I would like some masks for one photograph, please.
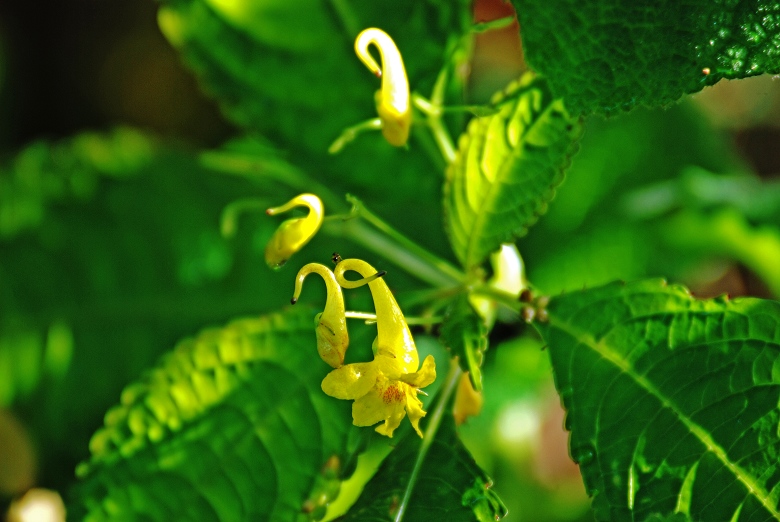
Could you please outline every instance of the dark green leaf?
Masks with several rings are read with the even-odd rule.
[[[780,303],[749,298],[736,300],[695,300],[685,289],[654,280],[627,285],[615,284],[553,298],[548,308],[549,322],[539,327],[549,347],[557,387],[567,411],[566,428],[571,430],[570,446],[572,458],[579,463],[598,520],[641,521],[654,514],[664,516],[681,513],[695,520],[779,520],[776,492],[780,481],[780,467],[777,461],[780,379],[775,368],[780,354]]]
[[[564,171],[576,149],[576,144],[581,132],[581,124],[569,117],[561,101],[553,98],[545,81],[532,75],[527,75],[496,96],[493,102],[500,110],[493,116],[473,119],[460,139],[457,157],[448,169],[444,192],[445,222],[452,246],[458,258],[468,268],[480,263],[503,242],[511,242],[525,232],[545,210],[562,180]]]
[[[513,0],[522,30],[525,57],[536,71],[548,77],[553,94],[564,99],[572,114],[609,113],[633,108],[637,105],[656,106],[669,104],[684,94],[698,91],[723,79],[743,78],[760,74],[780,72],[780,3],[776,0],[694,0],[686,3],[672,0],[650,3],[615,0],[585,3],[574,0],[537,1],[529,0]]]
[[[45,219],[48,206],[55,202],[86,201],[95,196],[100,176],[122,178],[135,175],[148,167],[158,153],[159,144],[153,139],[133,129],[119,128],[108,134],[86,133],[55,144],[39,141],[28,146],[0,171],[0,240],[11,238],[23,231],[36,227]]]
[[[273,0],[222,2],[210,2],[203,0],[163,0],[159,15],[160,27],[171,43],[181,51],[185,60],[199,76],[207,91],[217,97],[227,116],[239,125],[263,132],[285,145],[292,143],[323,153],[344,128],[376,116],[373,93],[380,85],[356,57],[353,48],[354,39],[362,29],[373,26],[380,27],[392,36],[404,57],[411,84],[415,90],[420,88],[419,83],[441,67],[446,33],[456,27],[458,10],[440,10],[430,2],[385,2],[381,5],[354,1],[322,2],[315,0]]]
[[[479,467],[457,437],[453,418],[448,415],[443,420],[433,441],[421,439],[413,432],[408,432],[406,436],[382,464],[377,473],[366,486],[356,503],[345,516],[338,519],[343,522],[351,521],[432,520],[492,522],[506,516],[506,509],[496,493],[490,489],[492,481]],[[418,458],[424,458],[420,468],[415,470]],[[421,449],[430,443],[426,453],[421,457]]]
[[[474,388],[478,392],[482,390],[482,377],[480,368],[483,362],[484,354],[488,347],[487,328],[481,317],[475,312],[466,295],[461,295],[452,302],[442,325],[440,340],[453,356],[458,356],[460,368],[469,373],[469,377]]]
[[[223,328],[205,330],[194,338],[183,341],[138,382],[127,387],[122,394],[121,403],[107,412],[104,425],[90,441],[92,457],[77,470],[84,482],[80,487],[79,504],[91,521],[131,517],[153,520],[245,520],[249,519],[292,520],[333,498],[316,498],[308,503],[314,483],[323,468],[337,482],[345,455],[350,424],[349,404],[323,395],[319,384],[329,369],[317,356],[313,328],[313,311],[307,309],[232,322]]]

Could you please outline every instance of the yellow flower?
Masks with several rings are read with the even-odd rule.
[[[426,414],[417,395],[418,390],[432,383],[436,378],[434,358],[429,355],[418,372],[419,359],[415,344],[403,314],[384,280],[378,278],[369,281],[369,276],[376,273],[375,269],[366,262],[355,258],[339,261],[334,273],[337,281],[343,288],[355,288],[368,283],[374,301],[377,319],[377,337],[375,343],[375,356],[372,362],[350,364],[334,370],[327,375],[321,385],[325,393],[336,398],[355,401],[352,410],[354,424],[358,426],[368,426],[384,421],[382,425],[375,429],[378,433],[391,437],[405,415],[408,415],[413,427],[420,436],[419,422]],[[358,281],[345,280],[344,273],[349,270],[358,271],[364,278]]]
[[[266,210],[266,214],[273,215],[286,212],[298,206],[304,206],[310,210],[306,217],[288,219],[280,225],[265,247],[265,260],[269,267],[277,269],[283,266],[291,256],[305,246],[317,232],[321,226],[324,215],[322,202],[316,195],[304,193],[297,196],[282,206]]]
[[[405,415],[409,416],[410,422],[418,434],[422,437],[419,422],[426,414],[417,395],[418,390],[432,383],[436,378],[434,358],[429,355],[424,361],[420,371],[413,373],[405,373],[397,359],[385,355],[377,354],[371,363],[353,363],[331,371],[322,382],[322,388],[325,393],[335,398],[355,401],[352,408],[353,422],[356,426],[371,426],[381,421],[385,423],[375,428],[378,433],[391,437],[400,424]]]
[[[291,303],[296,304],[300,295],[305,278],[311,273],[315,273],[321,276],[325,282],[327,294],[325,310],[315,316],[315,329],[318,353],[323,360],[332,367],[337,368],[343,365],[345,354],[349,344],[349,338],[346,323],[344,299],[341,288],[337,282],[332,271],[322,264],[310,263],[300,269],[296,277],[294,294]],[[364,284],[375,279],[383,276],[386,272],[379,272],[365,279]]]
[[[412,119],[409,84],[401,55],[392,38],[382,30],[375,28],[369,28],[362,31],[358,36],[355,42],[355,51],[360,60],[364,63],[371,72],[382,79],[381,89],[377,91],[376,98],[377,111],[381,121],[383,135],[388,142],[395,146],[404,146],[408,139]],[[375,45],[379,51],[382,61],[381,69],[367,49],[371,44]]]

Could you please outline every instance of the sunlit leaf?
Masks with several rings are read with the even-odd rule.
[[[776,369],[780,347],[780,303],[750,298],[738,299],[695,300],[683,287],[669,286],[657,280],[624,285],[615,284],[552,298],[548,310],[550,323],[538,325],[549,347],[557,387],[567,411],[566,426],[570,431],[571,458],[578,462],[598,520],[643,521],[652,515],[669,516],[679,512],[695,520],[780,520],[776,493],[780,484],[780,465],[777,460],[780,382]]]
[[[453,249],[464,266],[471,267],[480,263],[503,242],[510,242],[522,235],[546,209],[563,177],[563,172],[575,151],[581,128],[578,121],[570,118],[561,101],[553,98],[544,80],[527,74],[494,98],[493,103],[499,107],[499,112],[492,116],[473,119],[460,139],[457,157],[448,170],[444,191],[445,222]]]
[[[124,385],[134,379],[179,338],[208,324],[218,323],[241,314],[259,313],[288,303],[289,280],[260,269],[264,244],[277,225],[256,215],[243,217],[232,242],[220,236],[219,221],[223,208],[233,200],[273,190],[276,186],[259,176],[251,180],[224,176],[200,165],[195,156],[171,144],[127,128],[104,134],[88,133],[57,142],[37,142],[0,166],[0,212],[5,216],[0,259],[0,406],[10,407],[31,432],[37,445],[40,481],[64,492],[77,461],[87,457],[89,437]]]
[[[664,1],[651,4],[614,0],[603,2],[585,3],[574,0],[537,1],[531,0],[513,0],[521,27],[525,57],[534,69],[549,78],[551,89],[556,97],[562,97],[573,114],[596,112],[607,114],[641,105],[656,106],[669,104],[685,94],[698,91],[723,79],[733,79],[780,71],[780,4],[775,0],[740,0],[722,1],[696,0],[689,2]]]
[[[410,432],[384,461],[374,477],[366,485],[361,496],[345,516],[337,519],[342,522],[351,521],[432,520],[492,522],[506,516],[506,509],[496,493],[491,490],[492,480],[480,469],[456,435],[453,418],[447,414],[442,420],[434,440],[421,439],[414,433]]]
[[[104,425],[90,441],[92,457],[77,470],[83,480],[77,500],[88,520],[103,520],[127,517],[155,520],[245,520],[250,519],[289,520],[312,511],[316,504],[308,501],[313,486],[324,467],[337,482],[346,453],[347,436],[351,426],[348,404],[324,396],[319,385],[329,368],[317,357],[313,329],[313,311],[305,309],[262,317],[237,320],[224,327],[205,330],[194,338],[183,341],[141,380],[124,388],[120,404],[108,411]],[[315,500],[323,506],[329,498]]]

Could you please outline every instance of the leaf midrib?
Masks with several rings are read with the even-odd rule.
[[[546,105],[543,111],[539,112],[531,125],[525,129],[515,148],[510,146],[510,150],[497,171],[495,180],[492,184],[486,180],[490,187],[486,196],[482,201],[475,216],[474,224],[471,228],[465,258],[467,268],[480,263],[481,259],[473,260],[478,241],[484,236],[476,232],[484,230],[484,224],[487,219],[486,208],[493,208],[493,204],[499,192],[498,188],[504,186],[512,162],[510,158],[514,158],[518,149],[522,149],[528,135],[553,108],[554,100],[550,100]],[[538,88],[531,84],[515,93],[514,104],[519,103],[520,97],[533,89]],[[490,119],[500,117],[500,113],[489,117],[486,124],[489,125]],[[485,141],[489,138],[486,132]],[[508,124],[512,119],[507,119]],[[506,134],[506,127],[503,132]]]
[[[549,315],[550,326],[560,329],[570,335],[580,343],[585,345],[631,378],[634,382],[660,401],[663,407],[669,408],[683,424],[707,449],[711,453],[747,488],[749,494],[758,500],[761,504],[776,520],[780,520],[780,514],[771,501],[769,493],[755,481],[754,477],[731,461],[725,451],[713,440],[708,431],[697,424],[671,401],[645,377],[636,373],[628,362],[604,342],[597,342],[589,332],[578,329],[563,321],[559,321],[555,316]],[[631,317],[632,320],[641,320],[644,316]]]

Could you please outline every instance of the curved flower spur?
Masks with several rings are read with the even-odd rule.
[[[379,28],[369,28],[362,31],[358,36],[355,42],[355,51],[358,57],[371,72],[382,79],[381,89],[376,93],[376,101],[377,111],[382,124],[381,130],[386,140],[394,146],[404,146],[408,139],[411,121],[410,89],[402,57],[396,45],[390,36]],[[381,69],[367,49],[372,44],[376,46],[381,56],[382,64]]]
[[[406,145],[409,136],[412,119],[411,97],[408,79],[402,57],[395,43],[387,33],[377,28],[369,28],[362,31],[356,39],[354,48],[358,57],[374,75],[382,79],[381,87],[375,94],[377,112],[379,117],[365,121],[344,130],[342,134],[328,149],[331,154],[339,153],[347,143],[355,139],[358,134],[371,130],[380,130],[388,143],[398,147]],[[370,53],[369,48],[372,44],[377,48],[381,57],[381,67]]]
[[[271,216],[289,211],[296,207],[306,207],[310,211],[306,217],[286,219],[277,229],[267,244],[265,250],[265,259],[268,266],[274,269],[281,268],[289,259],[295,253],[304,247],[318,231],[324,218],[324,209],[320,198],[313,194],[305,193],[297,196],[281,206],[267,209],[265,213]]]
[[[345,355],[349,342],[344,301],[341,288],[337,282],[334,273],[324,265],[317,263],[309,263],[300,269],[296,277],[294,294],[290,304],[296,304],[300,295],[305,278],[312,273],[320,275],[325,282],[327,294],[325,310],[315,316],[315,329],[318,353],[323,360],[332,367],[337,368],[343,365]],[[362,280],[364,284],[383,276],[386,272],[380,272]]]
[[[378,433],[391,437],[406,414],[417,433],[422,437],[419,422],[426,414],[417,396],[418,390],[430,384],[436,379],[435,360],[429,354],[418,371],[419,359],[413,338],[400,308],[384,280],[378,278],[369,281],[370,276],[377,273],[371,265],[359,259],[347,259],[339,262],[334,272],[337,281],[343,288],[355,288],[368,284],[374,301],[377,319],[377,333],[374,360],[370,362],[349,364],[331,371],[322,382],[322,388],[325,393],[336,398],[355,401],[352,409],[354,425],[369,426],[385,421],[375,429]],[[357,281],[349,281],[344,276],[345,271],[356,271],[365,277]]]

